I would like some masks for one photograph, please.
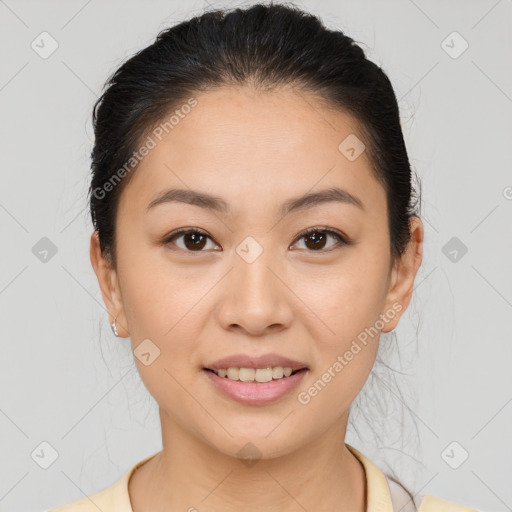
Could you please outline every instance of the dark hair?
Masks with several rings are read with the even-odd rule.
[[[278,4],[257,4],[245,9],[214,10],[180,23],[159,33],[154,43],[140,51],[120,66],[107,81],[104,92],[94,106],[93,117],[95,141],[92,153],[92,179],[89,191],[90,210],[94,227],[98,230],[102,252],[116,268],[115,241],[115,217],[120,195],[134,171],[127,172],[126,165],[129,160],[135,170],[133,155],[146,135],[175,108],[196,93],[225,86],[248,85],[261,90],[269,90],[281,86],[290,86],[313,95],[330,107],[353,115],[360,126],[361,136],[366,146],[374,175],[386,190],[391,254],[393,260],[402,254],[410,239],[409,218],[416,214],[411,202],[414,192],[411,182],[411,171],[400,123],[398,105],[390,80],[380,67],[366,58],[362,49],[341,31],[328,30],[318,18],[293,6]]]
[[[94,106],[93,115],[95,142],[92,152],[92,179],[89,191],[92,222],[99,235],[102,252],[116,268],[115,220],[120,194],[137,167],[134,155],[149,134],[180,105],[189,105],[194,94],[228,86],[249,86],[262,91],[285,87],[312,95],[330,109],[350,114],[357,122],[375,176],[386,192],[392,262],[402,254],[410,239],[409,219],[416,214],[415,192],[411,182],[411,170],[401,128],[398,105],[391,82],[381,68],[366,58],[364,52],[356,42],[341,31],[327,29],[318,18],[292,5],[272,4],[256,4],[244,9],[212,10],[160,32],[154,43],[140,51],[120,66],[106,82],[106,89]]]

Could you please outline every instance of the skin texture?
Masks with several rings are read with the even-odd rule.
[[[91,259],[111,321],[116,318],[120,337],[130,336],[133,350],[148,337],[161,353],[148,367],[135,358],[140,377],[160,407],[163,450],[135,472],[128,486],[134,512],[171,510],[232,511],[366,510],[365,471],[344,444],[349,408],[366,381],[377,354],[379,335],[374,336],[308,404],[300,404],[296,395],[312,386],[362,332],[389,310],[396,312],[381,330],[385,333],[394,329],[410,301],[415,277],[422,260],[423,225],[416,216],[411,221],[412,240],[402,258],[391,264],[385,191],[373,175],[365,152],[351,162],[337,148],[350,133],[362,138],[354,117],[328,109],[308,94],[284,89],[263,93],[251,88],[223,88],[195,96],[198,103],[141,162],[121,196],[117,217],[117,271],[110,267],[100,250],[96,231],[91,236]],[[268,406],[251,406],[236,402],[217,391],[201,370],[211,362],[235,353],[258,355],[272,352],[303,362],[310,368],[297,389]],[[220,196],[232,207],[233,217],[182,203],[165,203],[146,211],[147,206],[163,189],[188,188]],[[280,218],[277,209],[288,199],[336,185],[362,200],[365,211],[350,204],[330,202]],[[343,245],[330,235],[319,250],[299,234],[310,227],[331,228],[345,234],[353,244]],[[180,227],[199,228],[209,233],[206,244],[199,253],[183,235],[164,245],[164,237]],[[258,241],[264,252],[253,262],[248,264],[235,250],[248,235]],[[258,448],[262,458],[249,468],[237,458],[237,452],[249,441]]]

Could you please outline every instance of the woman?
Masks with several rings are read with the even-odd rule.
[[[414,206],[410,167],[401,129],[396,98],[387,75],[343,32],[327,30],[316,18],[293,7],[256,5],[243,10],[209,12],[161,32],[154,43],[124,63],[114,74],[94,110],[95,145],[92,153],[91,212],[95,229],[91,237],[90,255],[115,336],[130,338],[140,376],[159,406],[163,449],[132,467],[120,480],[98,493],[52,510],[57,511],[93,510],[129,512],[248,510],[253,511],[466,511],[471,509],[428,495],[415,503],[403,486],[392,480],[359,451],[344,442],[350,406],[366,382],[377,353],[380,333],[393,331],[408,306],[423,250],[423,226]]]

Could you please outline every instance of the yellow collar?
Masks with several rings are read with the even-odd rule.
[[[128,482],[135,470],[156,455],[156,453],[138,462],[120,478],[111,485],[99,492],[52,509],[49,512],[89,512],[97,512],[98,509],[107,512],[133,512],[128,491]],[[363,454],[351,446],[345,443],[347,447],[361,463],[365,470],[367,494],[367,512],[394,512],[390,492],[385,474]],[[424,496],[419,508],[419,512],[476,512],[476,510],[433,496]]]
[[[362,464],[366,474],[367,502],[367,512],[393,512],[391,498],[386,478],[383,472],[365,456],[352,446],[346,444],[347,447]],[[117,510],[124,512],[132,512],[128,491],[128,483],[129,479],[136,469],[156,455],[156,453],[142,460],[135,465],[127,472],[118,481],[113,484],[112,494],[115,495],[114,502],[118,504],[119,508]]]
[[[385,474],[369,459],[356,449],[345,442],[345,445],[363,465],[366,475],[367,501],[367,512],[394,512],[389,489]]]

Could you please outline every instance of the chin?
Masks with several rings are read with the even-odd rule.
[[[203,433],[202,438],[210,447],[228,456],[247,461],[251,461],[275,459],[292,453],[308,443],[308,439],[298,436],[299,431],[297,425],[284,425],[283,416],[274,418],[270,421],[254,422],[245,429],[230,422],[223,425],[230,435],[218,425],[214,432]]]

